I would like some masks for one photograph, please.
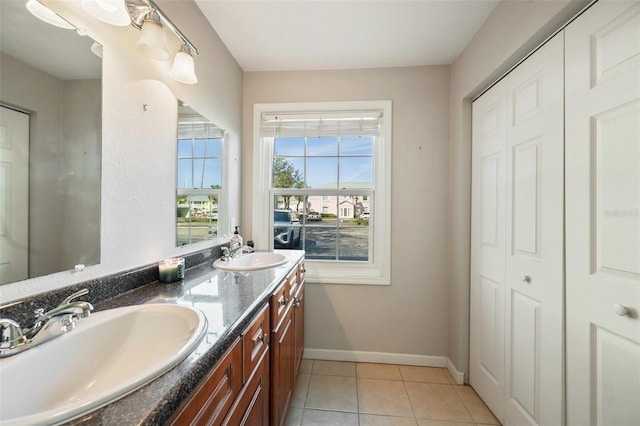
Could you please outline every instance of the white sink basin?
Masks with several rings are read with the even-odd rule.
[[[101,311],[78,321],[76,329],[11,357],[0,359],[0,422],[3,426],[16,425],[57,424],[85,414],[116,400],[163,374],[188,356],[198,345],[204,336],[207,328],[207,321],[202,312],[188,307],[168,304],[150,304]]]
[[[213,266],[217,269],[225,271],[246,272],[270,268],[280,266],[288,262],[288,260],[285,256],[278,253],[268,252],[256,252],[245,254],[227,261],[220,259],[214,261]]]

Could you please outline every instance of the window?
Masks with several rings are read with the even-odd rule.
[[[253,237],[258,247],[282,249],[302,249],[306,251],[308,278],[310,282],[378,284],[389,284],[390,201],[391,127],[391,101],[295,104],[257,104],[254,108],[254,194]]]
[[[200,116],[180,116],[178,124],[177,169],[177,245],[179,246],[217,237],[218,231],[220,201],[223,193],[223,184],[222,180],[224,132],[211,123]]]

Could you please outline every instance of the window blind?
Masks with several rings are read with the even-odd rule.
[[[187,118],[181,117],[178,123],[178,139],[207,139],[224,138],[224,130],[216,126],[212,123],[208,121],[202,121],[201,116],[199,121],[195,120],[191,121]]]
[[[367,111],[317,112],[275,113],[271,112],[262,114],[260,132],[260,137],[291,137],[352,136],[363,135],[376,136],[380,135],[380,130],[383,117],[381,110],[365,110]]]

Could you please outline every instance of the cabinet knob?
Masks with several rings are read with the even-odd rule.
[[[301,304],[301,299],[295,298],[294,296],[294,305],[297,309]]]
[[[623,305],[621,304],[615,304],[613,307],[614,312],[618,315],[621,316],[625,316],[629,315],[629,309]]]
[[[282,306],[287,305],[288,301],[289,302],[286,297],[281,297],[283,298],[279,299],[279,304]]]
[[[522,281],[523,282],[527,284],[531,284],[532,281],[531,276],[527,275],[525,275]]]

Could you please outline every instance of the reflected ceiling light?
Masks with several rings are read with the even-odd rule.
[[[75,27],[69,23],[43,4],[36,0],[28,0],[26,6],[29,11],[30,12],[39,19],[50,24],[61,28],[68,29],[75,29]]]
[[[131,23],[131,19],[127,11],[124,0],[82,0],[81,4],[85,11],[86,11],[95,18],[106,23],[117,26],[127,26]]]
[[[185,45],[182,46],[180,51],[175,55],[173,65],[169,73],[172,79],[184,84],[194,84],[198,81],[195,73],[194,62],[190,49]]]
[[[90,47],[91,52],[98,57],[101,58],[103,57],[103,46],[97,42],[94,41]]]
[[[139,50],[140,50],[147,56],[157,60],[168,60],[170,56],[167,45],[166,35],[162,26],[159,15],[156,11],[151,10],[146,16],[142,25],[141,34],[137,42]]]

